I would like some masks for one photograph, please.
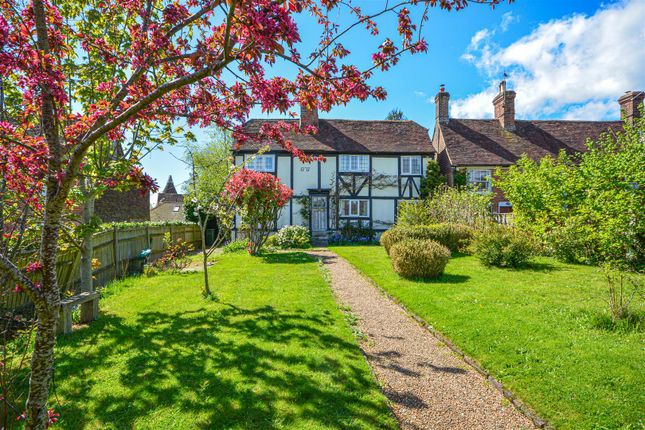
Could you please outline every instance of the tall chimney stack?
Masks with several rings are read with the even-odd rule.
[[[449,121],[449,100],[450,96],[448,92],[445,92],[445,86],[441,83],[439,92],[435,95],[436,120],[438,123],[447,124]]]
[[[635,118],[639,118],[641,115],[641,111],[638,109],[641,109],[645,98],[645,92],[641,91],[626,91],[618,100],[621,110],[621,117],[628,123],[632,124]]]
[[[514,91],[506,89],[506,82],[504,79],[499,86],[499,92],[493,100],[495,118],[499,121],[501,127],[508,131],[515,131],[515,112],[514,101],[516,94]]]
[[[318,109],[316,107],[310,108],[301,103],[300,106],[301,111],[300,116],[300,127],[309,126],[313,126],[317,128],[319,125]]]

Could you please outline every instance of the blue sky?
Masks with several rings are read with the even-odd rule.
[[[400,108],[408,118],[432,130],[434,123],[434,96],[442,83],[451,94],[451,115],[455,117],[483,118],[492,116],[492,101],[497,84],[505,72],[509,74],[509,86],[517,91],[516,110],[519,118],[614,119],[620,116],[616,99],[626,90],[645,90],[645,0],[598,1],[584,0],[517,0],[512,5],[503,4],[492,10],[488,7],[474,4],[459,12],[431,11],[429,21],[424,24],[424,33],[429,45],[429,53],[405,57],[389,72],[376,74],[371,83],[385,87],[388,93],[387,101],[355,102],[320,115],[324,118],[383,119],[392,108]],[[162,188],[171,173],[177,186],[188,179],[188,169],[172,155],[182,154],[181,147],[168,147],[162,152],[156,152],[143,159],[144,170],[157,179]],[[343,41],[352,52],[352,61],[364,65],[369,64],[372,49],[364,51],[363,46],[375,47],[386,36],[385,31],[375,39],[359,30]],[[305,20],[300,23],[304,45],[315,39],[312,29]],[[395,28],[395,20],[381,22],[381,28]],[[206,138],[206,130],[195,130],[198,136]],[[373,1],[355,2],[368,8]],[[267,117],[258,110],[252,117]],[[279,73],[289,72],[278,68]]]

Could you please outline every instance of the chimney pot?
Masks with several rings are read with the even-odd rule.
[[[435,95],[436,122],[446,124],[449,122],[449,102],[450,94],[447,92],[445,92],[445,88],[443,84],[441,84],[439,92]]]
[[[495,118],[499,121],[501,127],[508,131],[514,131],[516,127],[515,120],[515,112],[514,101],[516,94],[514,91],[506,89],[506,82],[505,80],[499,83],[499,92],[493,100]]]
[[[641,91],[626,91],[618,100],[621,110],[621,118],[626,122],[632,124],[635,118],[639,118],[641,115],[641,107],[645,99],[645,92]]]
[[[318,128],[319,124],[318,110],[316,107],[310,108],[301,102],[300,107],[301,111],[300,118],[300,127],[311,126]]]

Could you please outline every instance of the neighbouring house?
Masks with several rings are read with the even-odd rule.
[[[106,190],[95,202],[95,213],[104,223],[115,222],[142,222],[150,220],[150,196],[149,191],[142,192],[136,188],[128,191]]]
[[[313,135],[293,135],[290,139],[296,147],[308,154],[323,155],[325,160],[305,164],[273,142],[247,142],[234,152],[236,165],[240,165],[255,154],[259,148],[269,144],[269,151],[252,159],[245,168],[271,173],[280,178],[282,182],[294,190],[294,196],[276,221],[276,229],[288,225],[303,225],[309,227],[313,237],[324,241],[330,232],[336,231],[347,224],[368,228],[377,232],[386,230],[395,221],[398,201],[418,197],[421,178],[425,173],[427,161],[436,157],[430,140],[428,130],[415,122],[406,120],[348,120],[319,118],[317,110],[301,107],[300,119],[284,120],[288,122],[299,121],[301,126],[314,125],[319,130]],[[245,133],[255,135],[263,123],[273,120],[250,119],[244,126]],[[235,235],[239,224],[236,219]]]
[[[556,157],[561,150],[571,154],[587,150],[585,144],[588,139],[596,139],[600,134],[609,130],[617,131],[622,129],[622,121],[519,120],[515,118],[515,92],[506,88],[506,81],[501,81],[499,91],[492,101],[494,114],[494,119],[456,119],[449,116],[449,93],[444,91],[443,86],[435,97],[436,109],[436,123],[432,141],[438,155],[438,160],[443,174],[448,178],[449,184],[453,184],[457,171],[464,171],[468,183],[484,191],[493,191],[493,212],[503,213],[513,211],[510,204],[499,190],[491,186],[495,170],[513,165],[524,154],[537,161],[547,155]],[[639,114],[639,106],[643,104],[645,92],[639,91],[629,91],[618,99],[624,119],[630,121]]]
[[[185,221],[184,206],[184,195],[177,192],[171,174],[162,192],[158,194],[157,200],[157,204],[149,210],[150,216],[150,220],[158,222],[163,221]]]

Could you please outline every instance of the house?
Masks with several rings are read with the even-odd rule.
[[[184,206],[184,195],[177,192],[171,175],[170,175],[162,192],[158,194],[156,206],[152,207],[150,210],[150,220],[158,222],[163,221],[185,221]]]
[[[449,117],[449,93],[444,91],[443,86],[435,97],[436,109],[436,123],[432,140],[442,172],[448,178],[449,184],[453,184],[458,171],[465,171],[467,182],[482,190],[493,192],[493,212],[504,213],[513,210],[500,191],[492,186],[492,180],[495,170],[513,165],[524,154],[537,161],[547,155],[555,157],[562,151],[570,154],[585,151],[587,139],[597,139],[600,134],[609,130],[617,131],[622,129],[623,121],[516,120],[515,115],[515,92],[506,88],[506,81],[501,81],[499,91],[492,101],[494,114],[494,119],[457,119]],[[642,105],[645,93],[641,91],[629,91],[618,99],[625,120],[630,121],[639,114],[638,106]]]
[[[324,241],[328,234],[348,224],[372,229],[377,232],[384,231],[395,221],[398,201],[418,197],[421,179],[425,173],[427,160],[435,158],[435,152],[431,144],[428,130],[415,122],[406,120],[348,120],[319,118],[317,110],[301,107],[300,119],[284,120],[288,122],[299,121],[301,126],[314,125],[318,130],[315,135],[293,135],[290,139],[296,147],[308,154],[325,156],[325,161],[304,163],[273,142],[247,142],[234,152],[236,165],[240,165],[255,154],[258,149],[268,144],[270,150],[247,163],[247,168],[274,174],[285,184],[294,190],[294,196],[284,209],[275,224],[278,229],[287,225],[303,225],[309,227],[313,236]],[[256,135],[262,124],[270,120],[251,119],[244,126],[244,131],[250,135]],[[240,223],[236,220],[235,233]]]
[[[150,196],[149,191],[142,192],[137,189],[133,189],[125,191],[113,190],[110,189],[105,191],[94,203],[94,212],[104,223],[113,222],[141,222],[150,221]]]

